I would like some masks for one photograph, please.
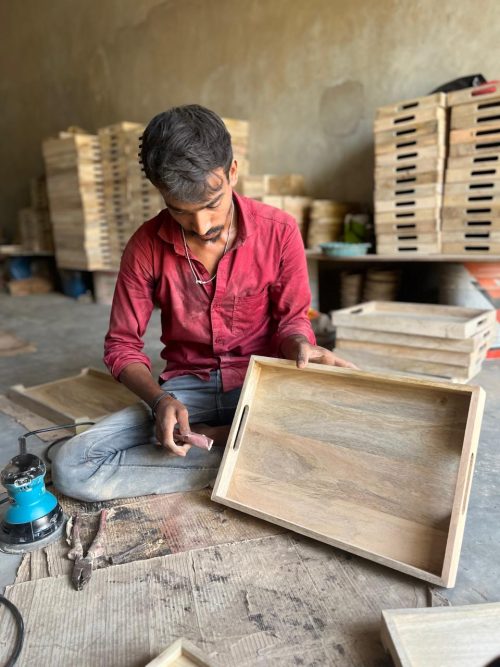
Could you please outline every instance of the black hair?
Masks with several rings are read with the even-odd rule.
[[[228,179],[233,156],[230,134],[219,116],[212,111],[199,105],[194,104],[172,108],[155,116],[148,124],[143,134],[140,157],[146,177],[157,187],[165,191],[175,199],[186,202],[195,203],[203,201],[220,187],[211,188],[206,179],[214,170],[222,167]]]

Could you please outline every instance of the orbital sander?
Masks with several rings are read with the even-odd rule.
[[[55,496],[45,488],[46,465],[38,456],[26,452],[26,437],[40,432],[65,427],[52,427],[27,433],[19,438],[20,454],[14,457],[0,474],[0,481],[6,488],[10,504],[0,525],[0,550],[9,553],[23,553],[43,547],[55,540],[62,534],[65,518],[63,511]]]

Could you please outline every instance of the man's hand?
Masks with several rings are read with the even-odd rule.
[[[183,403],[169,396],[165,396],[158,404],[155,411],[156,415],[156,436],[161,446],[166,448],[176,455],[182,457],[186,456],[192,445],[187,444],[181,445],[177,445],[174,440],[174,428],[178,422],[179,428],[180,435],[185,435],[191,432],[188,415],[188,411]]]
[[[342,367],[346,368],[357,369],[356,365],[337,356],[331,351],[320,346],[312,345],[305,336],[299,335],[295,335],[285,339],[281,346],[281,352],[285,358],[295,361],[299,369],[305,368],[309,361],[322,364]]]

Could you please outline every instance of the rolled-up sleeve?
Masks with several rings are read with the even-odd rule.
[[[111,311],[109,329],[105,337],[104,352],[104,363],[114,377],[118,380],[120,374],[127,365],[138,362],[145,365],[151,371],[151,362],[149,358],[143,351],[144,343],[142,339],[150,319],[154,304],[153,298],[154,290],[153,262],[147,256],[146,252],[133,236],[123,254],[114,294]]]
[[[292,218],[290,223],[285,226],[278,280],[271,288],[272,312],[277,324],[275,339],[277,350],[281,350],[281,345],[286,338],[293,335],[304,335],[312,345],[316,345],[316,340],[308,316],[311,299],[307,266],[303,242],[297,225]]]

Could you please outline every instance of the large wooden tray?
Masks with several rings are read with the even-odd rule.
[[[484,667],[500,656],[500,603],[489,603],[450,607],[424,608],[387,610],[382,612],[382,643],[390,653],[396,667]]]
[[[484,403],[482,388],[386,376],[312,364],[300,371],[293,362],[262,357],[252,357],[211,499],[433,583],[452,588],[456,575]]]
[[[460,339],[474,335],[495,326],[496,318],[495,309],[491,311],[454,306],[396,302],[385,302],[371,301],[353,307],[337,310],[332,313],[332,322],[336,325],[388,332]]]

